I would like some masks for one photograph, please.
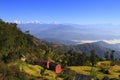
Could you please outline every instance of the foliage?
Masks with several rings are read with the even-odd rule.
[[[104,73],[105,74],[110,74],[110,71],[109,71],[111,67],[110,63],[100,63],[102,64],[98,67],[100,67],[100,71]]]
[[[5,64],[2,62],[0,62],[1,66],[0,67],[0,72],[1,76],[0,74],[0,80],[24,80],[28,79],[26,75],[25,77],[26,74],[22,72],[19,72],[21,71],[17,68],[19,67],[13,66],[9,66]]]
[[[111,68],[110,63],[111,63],[111,61],[101,61],[97,63],[97,65],[95,65],[93,68],[94,68],[95,72],[97,74],[97,78],[98,78],[101,80],[104,78],[104,76],[108,76],[109,77],[109,79],[116,78],[116,79],[119,79],[119,74],[120,74],[120,66],[119,65],[115,65],[113,66]],[[91,70],[92,67],[91,66],[70,66],[69,68],[77,73],[82,74],[82,75],[87,75],[87,76],[90,76]],[[105,73],[101,72],[101,66],[103,66],[103,68],[109,70],[109,72],[110,74],[105,74]],[[103,66],[103,63],[109,65],[109,66]],[[102,65],[101,64],[102,64]],[[108,69],[107,68],[108,68]]]
[[[38,78],[36,77],[41,77],[40,70],[42,70],[42,67],[38,66],[35,66],[24,63],[18,63],[20,62],[14,63],[19,66],[15,66],[19,69],[17,71],[15,67],[15,71],[14,70],[12,67],[8,67],[7,65],[11,65],[12,66],[15,60],[16,61],[20,60],[21,55],[25,55],[27,59],[26,63],[32,63],[34,59],[39,58],[37,59],[44,60],[54,60],[53,56],[55,55],[54,51],[49,47],[48,46],[45,42],[41,41],[38,39],[30,35],[29,32],[24,33],[19,29],[17,28],[17,24],[15,23],[9,23],[5,22],[2,20],[0,20],[0,60],[2,63],[0,65],[0,72],[1,70],[0,75],[1,76],[0,79],[1,79],[5,77],[5,79],[8,79],[7,77],[11,77],[10,80],[17,80],[16,76],[21,80],[28,80],[28,79],[24,79],[24,77],[26,78],[26,76],[24,76],[24,74],[28,74],[29,79],[36,79],[35,80]],[[48,73],[55,75],[56,77],[56,75],[52,70],[51,73],[48,70]],[[13,72],[16,72],[14,76],[14,73]],[[15,78],[16,79],[11,79],[13,78]],[[11,70],[13,69],[13,71]],[[13,76],[12,78],[12,76],[12,74]]]
[[[92,64],[93,67],[98,61],[98,57],[95,52],[94,50],[91,50],[90,60]]]
[[[62,55],[62,60],[61,62],[62,66],[65,66],[63,67],[68,66],[77,66],[82,65],[80,66],[85,65],[89,65],[89,57],[84,53],[79,53],[71,50],[63,54]]]
[[[56,78],[59,80],[61,80],[59,76],[57,78],[57,74],[53,71],[45,69],[42,67],[41,66],[28,64],[24,62],[15,62],[14,65],[18,66],[20,70],[21,71],[31,76],[33,76],[33,79],[37,79],[38,77],[38,80],[41,79],[54,80],[56,80]]]
[[[114,59],[114,51],[115,53],[114,49],[112,52],[111,50],[110,58],[113,62]]]
[[[92,66],[90,76],[95,79],[97,78],[98,71],[95,69],[94,70],[94,66],[93,68]]]
[[[110,59],[108,50],[105,54],[105,60],[109,60]]]
[[[63,71],[63,73],[59,74],[58,77],[62,77],[63,79],[64,80],[74,80],[75,73],[76,72],[69,69],[70,68],[65,68]]]
[[[37,47],[33,44],[32,40],[32,36],[31,36],[27,34],[22,33],[20,30],[20,29],[17,28],[17,24],[15,23],[11,23],[1,22],[0,20],[0,43],[1,41],[0,45],[0,49],[1,57],[3,58],[1,58],[4,62],[8,63],[17,59],[18,59],[21,54],[26,54],[28,52],[33,52],[33,48],[34,49]]]

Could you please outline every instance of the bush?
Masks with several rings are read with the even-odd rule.
[[[110,74],[109,69],[112,67],[109,65],[101,65],[100,68],[100,72],[103,72],[105,74]]]
[[[100,72],[101,72],[105,74],[110,74],[109,70],[107,69],[101,68]]]
[[[110,66],[115,66],[115,61],[112,61],[110,64]]]
[[[110,74],[109,70],[105,70],[104,73],[106,74]]]
[[[64,68],[63,73],[62,73],[57,76],[63,78],[63,80],[73,80],[75,75],[75,72],[69,69],[65,69]]]

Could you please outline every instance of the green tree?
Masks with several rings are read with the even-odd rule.
[[[116,51],[112,50],[110,56],[110,58],[113,62],[114,60],[114,52]]]
[[[105,54],[105,59],[108,60],[109,60],[109,54],[108,50]]]
[[[91,50],[90,60],[92,64],[93,67],[98,61],[98,56],[96,54],[95,50]]]

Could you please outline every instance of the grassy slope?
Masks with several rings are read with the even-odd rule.
[[[49,70],[45,70],[42,76],[40,73],[42,69],[43,70],[45,68],[41,67],[42,66],[28,64],[24,62],[15,62],[14,65],[17,65],[20,69],[22,71],[34,77],[41,77],[42,79],[42,77],[47,79],[50,80],[56,80],[55,77],[56,79],[57,74],[53,71]],[[62,80],[61,78],[57,78],[57,80]]]
[[[97,75],[97,77],[101,79],[102,78],[105,76],[108,76],[110,78],[118,78],[118,77],[120,74],[120,66],[117,65],[113,66],[109,69],[110,73],[111,74],[105,74],[99,71],[100,69],[100,63],[102,62],[100,62],[96,65],[97,66],[93,68],[95,71]],[[69,67],[72,71],[73,70],[78,73],[81,74],[86,75],[90,75],[91,73],[90,72],[92,68],[91,66],[71,66]],[[111,63],[108,61],[103,62],[101,63],[109,63],[107,64]]]

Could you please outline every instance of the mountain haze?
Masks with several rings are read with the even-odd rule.
[[[116,56],[120,55],[119,54],[120,45],[119,47],[120,40],[119,39],[120,35],[119,33],[120,27],[119,27],[120,25],[104,24],[85,25],[71,24],[56,24],[50,23],[52,24],[40,23],[42,24],[36,23],[29,23],[27,24],[19,24],[18,27],[24,32],[29,30],[30,34],[31,34],[39,38],[49,42],[64,44],[71,45],[75,45],[77,46],[72,46],[73,50],[82,52],[86,52],[89,56],[90,54],[90,50],[94,49],[99,56],[102,58],[107,51],[115,50],[116,52]],[[70,47],[66,47],[63,45],[61,48],[59,46],[58,50],[62,50],[64,51],[64,49],[66,49],[68,50],[72,48]],[[65,47],[64,48],[63,50],[63,48],[63,46]],[[108,42],[110,43],[105,43]],[[79,44],[81,45],[76,45]],[[89,44],[86,44],[87,43]]]
[[[110,44],[103,41],[100,41],[92,43],[95,44],[99,46],[108,48],[118,51],[120,51],[120,44]]]
[[[120,28],[120,25],[104,24],[89,25],[85,25],[69,24],[56,24],[50,23],[52,24],[41,23],[43,24],[35,23],[28,23],[24,24],[19,24],[18,27],[24,32],[28,30],[29,30],[30,34],[31,34],[39,38],[43,39],[47,41],[54,42],[54,41],[57,42],[68,44],[66,43],[68,40],[69,45],[71,41],[71,45],[72,44],[82,43],[81,40],[100,40],[98,41],[107,40],[111,40],[118,39],[119,41],[120,37],[120,31],[119,33]],[[77,40],[78,42],[75,41]]]

